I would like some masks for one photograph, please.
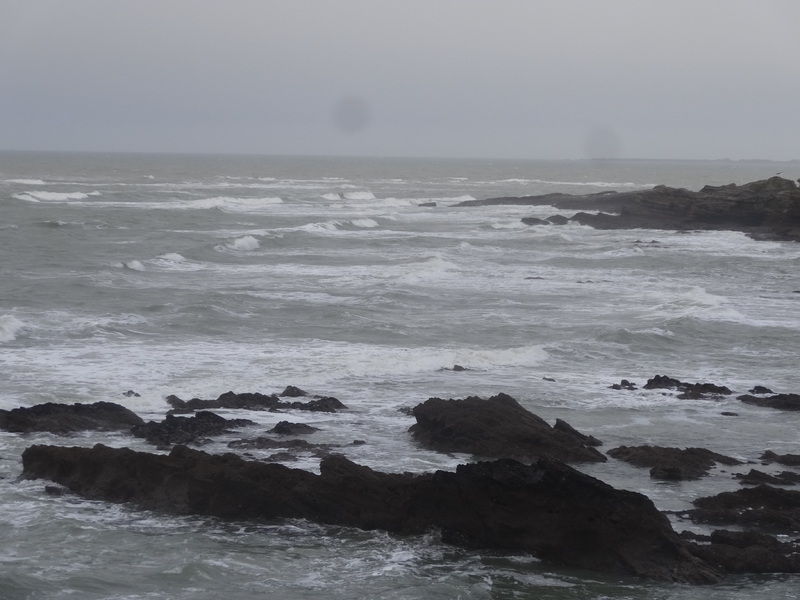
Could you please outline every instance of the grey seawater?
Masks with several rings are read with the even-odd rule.
[[[614,391],[607,387],[625,377],[641,385],[655,374],[727,385],[740,393],[759,383],[780,392],[798,392],[800,248],[794,243],[756,242],[736,232],[597,231],[581,226],[523,226],[521,217],[554,215],[552,207],[456,207],[464,199],[555,192],[578,193],[645,188],[660,183],[694,189],[800,171],[796,163],[643,161],[561,162],[0,153],[0,409],[54,402],[116,401],[151,419],[163,419],[166,395],[212,398],[228,390],[273,393],[290,384],[340,398],[350,409],[336,414],[291,414],[291,419],[322,428],[311,441],[344,445],[362,439],[367,444],[341,448],[350,459],[388,472],[451,469],[470,457],[441,455],[415,447],[406,433],[413,420],[398,411],[428,398],[507,393],[550,422],[559,417],[605,441],[605,450],[623,444],[699,446],[753,461],[766,449],[797,453],[798,416],[741,404],[732,397],[716,401],[686,401],[655,391]],[[35,443],[126,446],[150,452],[152,447],[122,434],[87,434],[70,437],[0,434],[0,598],[434,598],[795,598],[796,576],[745,576],[704,588],[663,585],[557,569],[524,556],[466,550],[441,544],[436,534],[407,538],[303,522],[242,523],[158,514],[44,492],[44,482],[18,481],[21,451]],[[611,461],[581,469],[616,486],[647,493],[661,509],[685,509],[693,498],[739,487],[726,467],[695,483],[655,483],[645,470]],[[279,420],[276,415],[247,415],[260,424],[237,437],[258,435]],[[302,454],[288,465],[315,471],[318,459]],[[233,434],[204,447],[209,452],[225,452]],[[676,529],[703,529],[677,520]]]

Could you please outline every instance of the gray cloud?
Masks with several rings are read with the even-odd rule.
[[[796,75],[800,46],[800,4],[794,0],[711,0],[662,3],[623,0],[541,3],[513,0],[496,3],[474,0],[311,1],[233,0],[224,3],[201,0],[70,0],[10,0],[4,4],[0,28],[0,149],[47,149],[472,156],[551,158],[580,158],[610,152],[631,157],[742,158],[798,159],[800,80]]]

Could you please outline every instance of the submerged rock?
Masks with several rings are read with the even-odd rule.
[[[411,412],[418,422],[409,429],[414,438],[425,447],[442,452],[461,452],[489,458],[512,458],[526,462],[532,461],[542,456],[550,456],[566,462],[602,462],[608,459],[591,446],[589,437],[579,433],[564,423],[571,431],[564,433],[564,425],[558,429],[552,428],[546,421],[526,410],[513,398],[504,393],[485,400],[478,397],[469,397],[462,400],[431,398],[415,407]]]
[[[441,529],[443,541],[474,547],[528,552],[543,560],[559,565],[671,581],[701,583],[717,581],[719,574],[695,556],[649,499],[638,493],[618,490],[552,459],[542,458],[530,467],[510,459],[461,465],[453,472],[438,472],[420,475],[380,473],[335,454],[321,460],[319,475],[281,465],[246,461],[234,454],[212,455],[177,445],[168,456],[105,447],[73,448],[35,445],[23,452],[23,478],[52,480],[87,498],[133,503],[142,508],[185,514],[199,514],[238,519],[308,518],[317,522],[383,530],[399,534],[421,534],[433,528]]]
[[[94,430],[103,431],[128,430],[133,426],[143,423],[142,419],[132,411],[118,404],[107,402],[98,402],[90,404],[77,403],[73,404],[46,403],[29,407],[18,408],[8,411],[0,409],[0,428],[17,433],[34,432],[48,432],[58,434],[68,434],[73,432]]]
[[[708,474],[709,470],[717,463],[733,466],[743,464],[739,460],[701,448],[688,448],[684,449],[645,445],[636,447],[623,446],[609,450],[607,454],[612,457],[639,467],[651,467],[650,474],[651,478],[666,480],[694,480]]]

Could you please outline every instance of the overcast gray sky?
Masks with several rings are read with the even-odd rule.
[[[197,152],[539,158],[630,157],[639,158],[800,158],[800,0],[485,0],[0,0],[0,149]]]

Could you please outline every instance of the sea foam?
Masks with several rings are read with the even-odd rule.
[[[32,202],[64,202],[72,200],[84,200],[92,196],[97,196],[101,195],[99,191],[95,191],[87,193],[79,192],[60,192],[38,191],[30,191],[25,193],[15,194],[12,196],[17,199]]]
[[[10,315],[0,316],[0,342],[6,342],[13,341],[16,337],[17,332],[24,326],[24,323],[15,317]]]

